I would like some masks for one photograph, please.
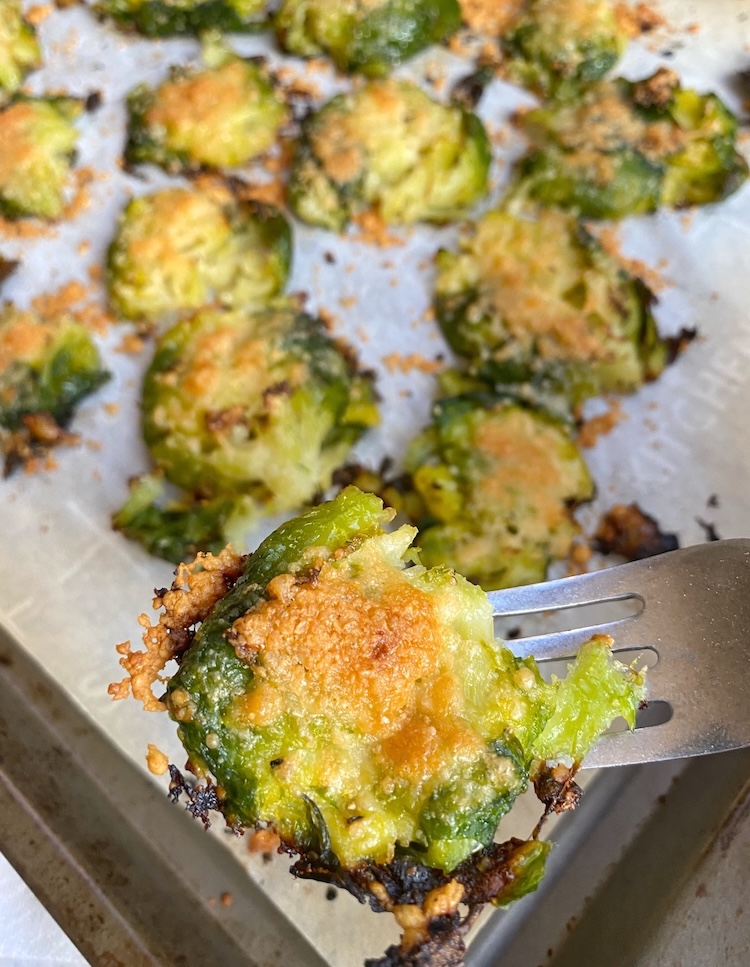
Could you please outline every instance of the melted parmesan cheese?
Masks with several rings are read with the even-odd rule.
[[[247,90],[245,68],[241,61],[233,61],[219,70],[203,72],[193,76],[166,83],[160,89],[155,103],[146,115],[148,123],[162,126],[179,139],[195,125],[206,125],[221,129],[228,114],[242,109],[253,93]]]
[[[431,596],[396,578],[380,597],[369,596],[358,583],[326,564],[314,582],[300,583],[272,582],[268,589],[271,598],[233,624],[231,636],[239,658],[251,665],[256,676],[270,691],[251,701],[257,713],[267,719],[266,705],[304,717],[326,715],[374,738],[384,739],[397,733],[416,712],[419,681],[429,676],[440,653],[441,641],[437,617]]]
[[[577,490],[578,481],[575,467],[568,468],[558,455],[561,445],[560,430],[540,423],[520,408],[510,408],[501,414],[479,421],[475,436],[476,447],[490,462],[490,468],[477,482],[475,497],[478,506],[490,508],[494,516],[518,519],[525,540],[546,541],[568,516],[564,501]]]
[[[490,215],[479,223],[476,239],[472,242],[472,252],[478,263],[482,297],[488,301],[492,311],[499,316],[515,341],[527,350],[534,350],[543,358],[565,358],[575,360],[595,360],[607,356],[607,347],[603,337],[601,320],[612,311],[607,302],[607,287],[590,285],[583,267],[577,264],[577,255],[569,237],[571,221],[564,213],[546,211],[537,223],[517,221],[510,216]],[[585,282],[586,302],[582,308],[576,309],[564,298],[567,291]]]
[[[29,363],[39,359],[44,353],[52,341],[53,335],[52,329],[39,323],[31,312],[13,312],[0,322],[0,374],[17,362]]]
[[[38,107],[28,102],[20,102],[0,111],[0,143],[2,147],[0,154],[0,190],[4,184],[17,180],[18,174],[36,162],[40,152],[40,148],[34,137],[34,129],[38,122]]]

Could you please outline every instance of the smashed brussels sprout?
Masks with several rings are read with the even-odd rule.
[[[215,804],[232,826],[268,825],[299,858],[293,871],[344,886],[378,910],[393,910],[406,931],[400,953],[394,947],[383,964],[438,963],[406,952],[453,952],[439,963],[459,964],[463,932],[483,902],[504,904],[537,887],[550,845],[535,838],[492,843],[500,820],[522,791],[559,759],[578,763],[601,732],[620,714],[632,725],[644,691],[643,678],[613,659],[610,637],[598,636],[583,646],[566,679],[544,682],[533,658],[519,659],[494,638],[492,607],[483,591],[446,567],[426,569],[411,546],[417,532],[408,525],[388,534],[383,527],[393,518],[378,498],[349,487],[336,498],[281,526],[245,559],[228,551],[181,570],[172,588],[159,601],[166,613],[143,637],[150,652],[133,654],[120,647],[136,693],[152,708],[160,706],[146,684],[171,656],[180,664],[167,686],[166,705],[188,754],[190,771],[211,781]],[[439,931],[409,929],[421,912],[423,928],[433,918],[442,922]],[[110,689],[117,698],[127,694],[129,680]],[[174,769],[173,788],[181,786]]]
[[[122,212],[116,236],[109,249],[107,277],[110,301],[117,312],[125,318],[155,324],[183,315],[215,300],[225,306],[260,307],[282,291],[288,277],[291,254],[291,233],[287,221],[277,209],[234,197],[228,190],[204,191],[196,189],[170,188],[131,201]]]
[[[284,0],[276,18],[276,27],[282,47],[290,53],[305,57],[328,55],[341,71],[361,73],[371,77],[385,75],[392,68],[430,45],[444,40],[459,28],[462,19],[458,0]]]
[[[0,214],[11,219],[28,216],[52,220],[62,216],[64,207],[64,191],[68,181],[78,139],[78,133],[74,123],[84,109],[81,100],[64,97],[34,98],[17,95],[0,112]]]
[[[649,307],[655,298],[647,286],[611,258],[575,216],[551,209],[521,214],[491,211],[476,223],[471,234],[461,239],[458,252],[438,252],[435,303],[438,321],[453,350],[468,360],[470,371],[494,385],[528,383],[541,394],[562,395],[573,404],[600,393],[632,391],[661,373],[669,354],[666,342],[660,339]]]
[[[360,373],[350,351],[331,340],[321,322],[292,308],[275,308],[256,313],[205,309],[169,330],[158,342],[155,357],[146,375],[143,394],[144,436],[156,463],[171,482],[201,497],[250,497],[258,511],[275,512],[298,508],[331,484],[331,475],[366,428],[379,420],[370,376]]]
[[[110,377],[102,368],[98,351],[87,328],[65,316],[52,320],[43,320],[31,312],[20,310],[7,303],[0,311],[0,446],[6,461],[6,471],[39,451],[63,441],[62,428],[67,425],[80,401],[99,387]]]
[[[267,0],[100,0],[94,7],[99,13],[110,17],[123,27],[133,29],[149,37],[161,37],[179,35],[197,35],[210,30],[226,32],[246,32],[261,29],[268,23]]]
[[[0,101],[2,93],[13,94],[18,90],[26,74],[41,65],[41,54],[34,27],[23,18],[20,0],[5,0],[0,9]]]
[[[610,0],[530,0],[523,15],[514,23],[513,28],[501,38],[511,79],[545,97],[553,95],[562,98],[577,94],[582,88],[599,79],[613,67],[623,52],[628,37],[619,25]]]
[[[134,89],[128,97],[129,127],[125,158],[129,164],[154,163],[173,173],[188,172],[205,167],[234,167],[244,164],[271,148],[288,114],[264,64],[236,56],[213,39],[204,45],[205,70],[178,67],[172,68],[169,78],[156,89],[144,84]]]
[[[675,72],[662,68],[647,79],[633,83],[621,79],[601,82],[586,90],[579,101],[548,106],[527,112],[522,119],[522,126],[534,148],[519,164],[516,191],[543,204],[575,210],[584,217],[613,218],[653,211],[660,206],[679,207],[715,202],[734,192],[747,177],[748,165],[736,149],[737,121],[718,96],[681,88]]]
[[[305,122],[291,172],[289,193],[292,209],[303,221],[340,231],[351,217],[367,209],[376,209],[384,223],[444,222],[460,217],[486,192],[491,151],[485,129],[477,116],[459,108],[440,105],[411,82],[390,80],[370,82],[351,92],[337,96]]]
[[[570,508],[593,497],[593,483],[588,470],[565,424],[546,413],[489,394],[473,393],[438,401],[434,406],[432,424],[410,444],[404,463],[413,489],[423,501],[423,512],[418,522],[423,562],[429,566],[447,564],[489,590],[544,580],[549,562],[565,558],[579,530]]]

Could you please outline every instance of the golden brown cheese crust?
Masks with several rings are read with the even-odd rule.
[[[229,636],[239,657],[253,667],[254,674],[267,687],[253,704],[254,713],[265,720],[289,710],[308,716],[321,714],[329,716],[372,737],[384,739],[396,733],[415,708],[418,680],[429,676],[440,653],[441,637],[431,596],[401,580],[394,580],[382,597],[370,598],[359,584],[326,565],[315,580],[299,583],[290,574],[277,577],[268,586],[269,599],[235,622]]]
[[[483,284],[482,293],[518,342],[525,346],[533,343],[535,351],[543,358],[565,358],[573,360],[596,360],[606,355],[608,349],[601,337],[591,331],[591,324],[586,315],[599,309],[594,287],[587,287],[588,303],[577,310],[566,304],[559,291],[565,287],[565,266],[560,257],[560,245],[568,230],[569,219],[565,214],[547,211],[540,231],[535,233],[533,259],[529,258],[528,251],[510,243],[500,248],[493,238],[493,223],[480,224],[476,241],[473,246]],[[570,278],[571,284],[577,280],[578,270],[574,268]]]
[[[190,133],[194,127],[204,125],[213,130],[220,130],[225,125],[227,117],[252,104],[252,96],[257,100],[257,93],[248,89],[245,64],[240,61],[233,61],[216,71],[201,73],[195,76],[165,83],[159,90],[156,102],[147,113],[147,124],[162,127],[179,138]]]
[[[38,322],[32,313],[19,312],[15,316],[11,324],[0,328],[0,373],[4,372],[10,368],[13,364],[31,362],[41,357],[49,346],[53,337],[53,329]]]
[[[146,265],[151,264],[159,266],[162,272],[168,273],[170,265],[181,266],[185,259],[191,255],[191,248],[206,236],[221,239],[230,235],[230,227],[223,213],[210,197],[197,192],[176,189],[156,193],[148,198],[150,207],[147,217],[150,225],[159,226],[160,230],[142,237],[131,237],[126,240],[129,256],[137,263]],[[194,226],[195,236],[174,233],[172,226],[176,224],[183,226]]]
[[[524,4],[524,0],[460,0],[463,21],[472,30],[495,37],[512,26],[513,22],[522,11]]]
[[[476,434],[476,448],[496,463],[497,471],[483,476],[478,485],[477,503],[491,506],[495,514],[502,515],[504,507],[511,520],[520,503],[535,509],[535,514],[524,515],[524,537],[533,540],[543,540],[556,531],[569,514],[563,502],[573,488],[571,479],[561,479],[560,462],[553,456],[560,445],[559,432],[553,425],[547,428],[534,421],[533,417],[520,409],[514,409],[502,420],[481,421]],[[570,537],[565,533],[561,557],[567,552]]]
[[[311,144],[327,175],[337,183],[344,184],[354,181],[362,174],[365,164],[365,154],[357,132],[352,130],[350,116],[340,113],[331,113],[325,124],[311,133]]]
[[[604,183],[614,178],[614,156],[625,146],[631,147],[649,160],[658,162],[683,150],[688,142],[688,134],[669,120],[647,121],[634,112],[630,103],[623,98],[615,84],[605,84],[598,87],[595,97],[582,105],[575,114],[575,122],[559,133],[560,143],[571,155],[571,164],[593,168],[599,180]],[[662,96],[657,90],[653,97]]]
[[[2,147],[0,154],[0,185],[17,176],[17,172],[32,163],[38,155],[39,148],[31,136],[31,132],[37,122],[36,112],[32,104],[22,101],[0,111],[0,143]]]

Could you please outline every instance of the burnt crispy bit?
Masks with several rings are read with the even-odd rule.
[[[676,335],[672,336],[666,337],[664,341],[667,348],[667,362],[671,363],[688,348],[688,347],[699,335],[698,329],[694,327],[682,327]]]
[[[594,546],[597,551],[607,554],[618,554],[630,562],[678,549],[679,542],[676,534],[663,532],[654,518],[642,511],[636,502],[628,505],[620,504],[613,506],[601,519],[594,535]]]
[[[365,967],[462,967],[466,948],[463,938],[463,931],[447,918],[441,918],[441,920],[432,922],[429,929],[430,933],[425,942],[405,951],[401,945],[391,945],[382,958],[365,960]]]
[[[344,888],[361,902],[368,902],[375,912],[392,912],[403,931],[401,944],[390,946],[382,958],[367,960],[364,967],[437,967],[461,967],[466,950],[463,938],[485,904],[504,905],[534,889],[542,873],[549,845],[535,840],[511,840],[493,844],[472,854],[451,873],[428,867],[409,859],[401,858],[387,864],[376,864],[347,871],[336,865],[330,869],[324,869],[313,855],[306,853],[293,865],[292,871],[296,876],[320,880]]]
[[[473,111],[479,103],[487,87],[495,78],[495,68],[490,65],[483,65],[471,73],[459,79],[453,87],[450,98],[451,103],[467,111]]]
[[[545,806],[545,812],[537,828],[538,831],[546,817],[552,813],[557,814],[577,808],[583,795],[583,791],[574,779],[578,767],[569,768],[559,763],[553,766],[542,764],[533,779],[534,789],[537,797]]]
[[[78,435],[68,432],[60,426],[49,413],[24,414],[21,418],[21,426],[4,437],[0,450],[4,459],[2,472],[4,477],[8,477],[18,468],[34,469],[35,461],[48,454],[50,448],[60,446],[76,446],[79,441]]]
[[[10,277],[17,267],[18,263],[17,261],[8,260],[0,255],[0,284]]]
[[[706,521],[700,517],[695,517],[696,521],[703,531],[705,536],[705,540],[709,542],[721,540],[721,538],[717,530],[716,525],[712,522]]]
[[[183,795],[187,798],[186,809],[195,818],[200,820],[206,830],[211,826],[210,815],[211,811],[220,811],[220,799],[217,788],[210,780],[204,785],[188,781],[176,766],[169,764],[170,779],[168,797],[176,804]],[[240,829],[234,830],[239,833]]]

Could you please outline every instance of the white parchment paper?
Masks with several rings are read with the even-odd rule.
[[[149,608],[152,588],[170,584],[172,569],[110,530],[109,519],[126,495],[128,477],[149,467],[139,432],[139,382],[150,351],[134,357],[118,350],[127,327],[114,327],[104,338],[104,354],[115,378],[81,410],[74,426],[85,442],[78,448],[57,451],[57,470],[0,481],[0,620],[68,691],[124,753],[143,766],[147,742],[154,742],[179,764],[184,758],[167,716],[145,714],[135,702],[111,703],[106,684],[121,677],[114,644],[139,635],[135,616]],[[724,203],[686,214],[670,212],[627,220],[622,226],[623,251],[658,269],[669,283],[661,292],[657,315],[664,333],[695,325],[702,335],[657,382],[622,402],[625,419],[587,455],[598,485],[598,500],[580,514],[587,528],[614,502],[636,500],[687,545],[705,537],[696,517],[712,521],[724,537],[750,535],[750,308],[750,184]],[[48,237],[19,240],[0,234],[0,254],[23,262],[3,294],[22,305],[75,279],[90,285],[90,270],[101,263],[121,207],[128,198],[175,181],[152,169],[138,179],[117,167],[125,136],[122,98],[137,82],[161,80],[170,64],[198,59],[198,43],[188,40],[150,41],[129,37],[95,21],[84,8],[52,12],[40,25],[46,65],[29,80],[32,90],[102,91],[103,108],[81,121],[80,165],[95,169],[90,205],[74,220],[60,224]],[[447,350],[427,311],[430,300],[433,253],[455,237],[455,229],[417,229],[403,233],[405,245],[383,249],[295,224],[295,264],[290,289],[307,291],[312,309],[325,308],[335,316],[337,330],[357,345],[363,362],[380,372],[384,422],[356,452],[372,464],[388,453],[397,457],[427,417],[433,388],[430,374],[398,371],[393,361],[412,352],[436,358]],[[620,69],[630,78],[644,76],[661,63],[676,68],[687,85],[718,91],[736,111],[741,106],[733,75],[750,66],[750,2],[744,0],[663,1],[659,8],[670,23],[630,49]],[[323,886],[291,880],[283,860],[265,866],[240,843],[230,846],[334,967],[348,967],[384,950],[397,935],[385,918],[373,917],[348,896],[327,903]],[[498,136],[496,182],[501,186],[522,145],[507,121],[515,108],[532,100],[519,90],[497,82],[481,103],[480,114]],[[450,79],[466,72],[461,60],[444,52],[428,52],[402,72],[417,77],[439,73]],[[502,833],[528,835],[539,809],[521,803]],[[240,53],[266,53],[271,45],[267,36],[231,39]],[[274,54],[272,58],[302,72],[304,67]],[[323,91],[334,81],[315,75]],[[251,547],[271,527],[250,536]],[[332,265],[322,258],[327,250],[336,256]]]

